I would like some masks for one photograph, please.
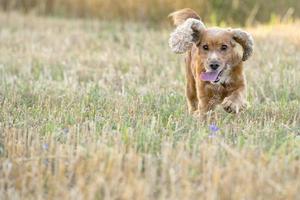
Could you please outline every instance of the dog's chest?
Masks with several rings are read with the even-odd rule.
[[[208,83],[210,84],[206,84],[205,89],[205,96],[206,96],[212,99],[212,101],[216,101],[217,102],[221,101],[226,97],[228,93],[228,89],[226,85],[216,84],[212,84]]]

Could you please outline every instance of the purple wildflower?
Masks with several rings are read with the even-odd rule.
[[[44,150],[48,150],[49,146],[46,142],[45,144],[42,145],[42,147]]]
[[[212,138],[210,139],[218,137],[218,134],[215,132],[219,131],[219,129],[215,124],[211,124],[209,127],[210,133],[208,136],[208,138]]]
[[[219,131],[219,129],[215,124],[211,124],[209,127],[209,128],[212,133],[216,133],[215,132]]]

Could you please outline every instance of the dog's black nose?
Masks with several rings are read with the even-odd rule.
[[[211,69],[215,70],[219,68],[220,67],[219,63],[214,63],[216,62],[212,63],[209,65]]]

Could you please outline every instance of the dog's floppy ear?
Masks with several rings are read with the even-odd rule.
[[[233,39],[240,44],[243,48],[243,55],[242,60],[245,61],[252,55],[254,46],[254,41],[252,36],[247,32],[240,29],[233,29],[232,31],[233,35]]]
[[[203,33],[205,29],[205,26],[202,21],[193,18],[189,18],[184,22],[177,27],[173,33],[171,33],[169,41],[169,45],[173,52],[178,53],[184,53],[192,48],[192,45],[200,40]]]

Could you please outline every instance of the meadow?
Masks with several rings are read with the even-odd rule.
[[[259,26],[247,29],[255,38],[255,55],[244,65],[248,84],[248,100],[251,105],[247,111],[236,115],[231,115],[219,108],[205,120],[200,120],[188,114],[184,94],[185,76],[184,57],[173,54],[168,47],[168,37],[172,27],[153,28],[143,23],[119,22],[26,16],[12,13],[8,14],[0,13],[0,199],[195,199],[292,199],[300,199],[300,34],[300,23]]]

